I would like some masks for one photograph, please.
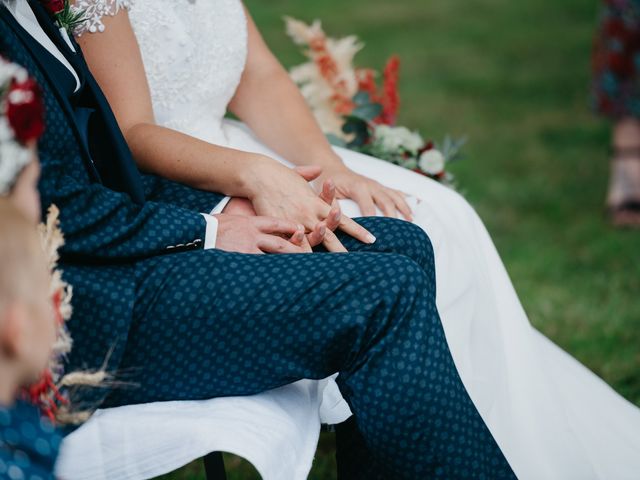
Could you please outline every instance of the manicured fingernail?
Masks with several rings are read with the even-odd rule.
[[[322,226],[319,231],[321,236],[324,236],[326,232],[326,227],[324,226]]]
[[[367,236],[367,240],[369,244],[372,244],[376,242],[376,237],[371,234],[368,234]]]

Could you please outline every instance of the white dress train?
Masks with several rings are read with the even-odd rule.
[[[529,322],[488,233],[472,207],[459,194],[424,177],[382,161],[342,149],[335,150],[352,170],[413,195],[415,222],[427,232],[433,243],[436,261],[437,303],[454,360],[469,394],[519,479],[632,480],[640,477],[640,410],[615,393],[608,385],[534,329]],[[158,123],[213,143],[247,151],[261,152],[288,164],[262,144],[243,124],[223,119],[228,105],[239,83],[247,53],[246,21],[240,0],[81,0],[102,6],[100,13],[113,13],[118,6],[131,7],[130,16],[142,51]],[[310,412],[320,407],[323,420],[336,423],[345,419],[350,413],[334,382],[319,384],[317,400],[306,405]],[[193,409],[206,416],[205,402],[180,402],[169,409],[175,419],[188,419]],[[304,478],[312,458],[298,455],[304,467],[285,477],[264,469],[260,471],[264,478]],[[146,405],[120,412],[123,418],[140,419]],[[346,215],[359,216],[358,207],[349,200],[340,202]],[[148,449],[136,445],[138,458],[153,455]],[[317,437],[315,417],[305,433]],[[211,418],[220,415],[215,403],[210,404]],[[307,381],[286,388],[313,388]],[[268,392],[255,397],[260,402],[275,394]],[[195,443],[208,446],[206,438],[197,437]],[[175,436],[186,434],[176,423]],[[252,451],[236,452],[251,459]],[[82,428],[74,440],[81,444]],[[173,458],[175,466],[186,458]],[[230,399],[217,399],[213,402],[234,401]],[[165,457],[170,464],[171,452]]]

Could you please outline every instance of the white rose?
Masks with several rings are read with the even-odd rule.
[[[0,116],[0,143],[4,143],[13,140],[14,137],[14,133],[9,124],[7,117],[3,116]]]
[[[444,171],[445,163],[445,159],[443,155],[440,151],[433,149],[423,152],[419,160],[419,165],[420,169],[428,174],[433,175],[438,175]]]
[[[424,140],[421,135],[416,132],[411,132],[405,128],[406,132],[404,137],[403,146],[405,149],[415,155],[425,144]]]
[[[376,127],[374,134],[377,140],[386,151],[394,152],[400,150],[401,148],[411,153],[416,154],[419,149],[424,145],[424,141],[418,133],[412,132],[405,127],[392,127],[385,125],[380,125]]]

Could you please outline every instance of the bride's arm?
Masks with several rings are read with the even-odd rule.
[[[260,165],[269,161],[262,156],[215,146],[179,132],[158,126],[155,121],[146,75],[137,41],[129,23],[127,11],[123,9],[114,17],[104,17],[105,32],[96,34],[86,33],[77,39],[92,73],[106,96],[138,165],[141,169],[200,189],[223,193],[230,196],[249,197],[253,175]]]
[[[248,30],[248,54],[247,63],[238,89],[230,105],[230,110],[251,127],[260,139],[276,152],[296,165],[317,165],[322,167],[325,176],[330,176],[336,184],[339,197],[354,199],[359,205],[364,216],[375,214],[374,203],[387,215],[394,216],[397,208],[407,219],[411,216],[411,212],[401,193],[385,187],[374,181],[356,174],[347,168],[334,152],[297,87],[265,43],[249,13],[246,9]],[[268,94],[264,89],[268,85]]]
[[[338,207],[331,207],[318,196],[307,182],[315,177],[311,168],[296,172],[268,157],[214,145],[176,131],[158,126],[155,122],[149,89],[140,51],[126,10],[122,9],[115,17],[104,17],[105,29],[103,33],[81,35],[79,41],[88,64],[110,103],[122,131],[141,169],[201,189],[223,193],[230,196],[249,198],[258,215],[279,218],[302,224],[307,232],[316,232],[324,225],[328,226],[323,243],[331,251],[344,251],[344,247],[330,229],[337,227],[365,243],[372,243],[373,236],[353,220],[341,215]]]

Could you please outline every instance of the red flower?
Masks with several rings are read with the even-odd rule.
[[[371,101],[377,104],[380,100],[377,92],[378,88],[376,84],[375,77],[375,72],[370,69],[360,69],[357,71],[358,79],[358,92],[367,92],[370,96]]]
[[[334,110],[337,114],[342,115],[348,115],[352,112],[355,107],[354,103],[350,99],[343,95],[339,94],[334,94],[331,98],[333,105]]]
[[[623,20],[618,18],[614,18],[606,21],[603,25],[603,30],[606,36],[611,37],[625,38],[628,30]]]
[[[617,75],[621,77],[628,77],[632,75],[634,71],[634,67],[633,60],[630,56],[624,53],[616,52],[612,52],[608,55],[607,62],[610,69]]]
[[[400,102],[398,90],[398,84],[400,61],[397,56],[393,56],[388,62],[384,70],[384,93],[382,101],[383,108],[383,112],[380,119],[382,123],[389,125],[395,125]]]
[[[319,69],[322,76],[331,84],[333,84],[338,73],[338,66],[332,56],[328,53],[320,54],[316,59],[316,63]]]
[[[29,79],[21,84],[16,83],[12,84],[7,95],[7,110],[6,114],[10,125],[18,141],[25,144],[31,141],[38,140],[44,130],[44,108],[39,87],[33,79]]]
[[[45,9],[53,15],[61,12],[65,8],[65,4],[64,0],[40,0]]]
[[[432,141],[430,141],[426,143],[426,144],[423,148],[418,151],[418,156],[425,152],[433,149],[435,145],[434,144]]]

